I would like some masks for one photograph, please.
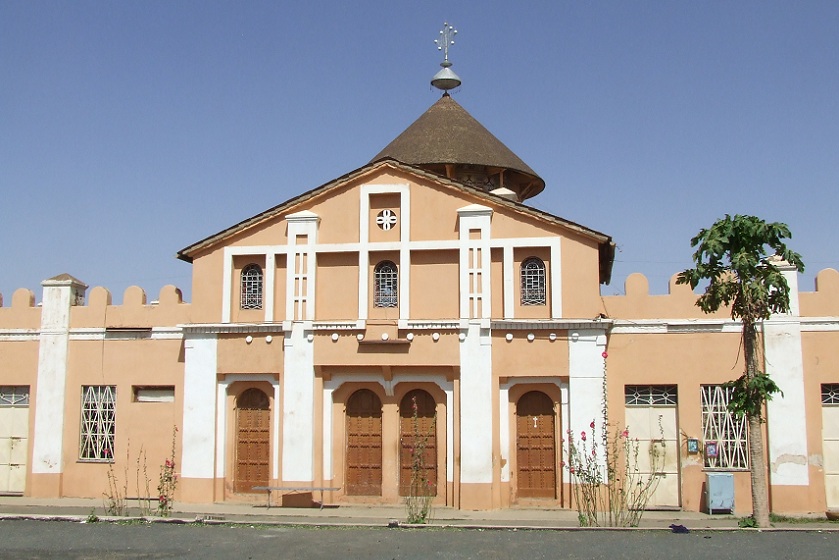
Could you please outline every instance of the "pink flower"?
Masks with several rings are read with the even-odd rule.
[[[586,441],[586,433],[584,430],[582,433],[581,431],[580,437],[582,441]]]
[[[595,428],[595,422],[593,419],[592,422],[590,424],[590,428],[593,429]]]
[[[627,427],[621,434],[622,439],[623,438],[628,438],[629,436],[629,432]]]
[[[573,473],[574,475],[575,471],[574,467],[570,467],[571,468],[569,470],[572,475]]]
[[[596,449],[593,448],[592,451],[592,457],[595,457],[596,455]]]
[[[566,462],[565,461],[561,461],[561,467],[565,467],[566,466]]]
[[[602,351],[602,356],[604,359],[608,358],[608,354],[605,350],[603,353]]]

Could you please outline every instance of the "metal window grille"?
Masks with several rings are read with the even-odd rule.
[[[821,384],[821,392],[822,404],[827,405],[839,405],[839,384]]]
[[[24,407],[29,405],[29,386],[0,386],[0,407]]]
[[[521,305],[546,305],[546,289],[545,266],[544,262],[540,258],[532,257],[525,260],[521,266]]]
[[[241,309],[262,309],[263,291],[263,274],[261,269],[258,265],[252,264],[245,267],[241,274]]]
[[[705,468],[745,469],[749,468],[748,440],[747,423],[745,417],[739,418],[729,411],[727,407],[732,393],[732,389],[717,385],[702,385],[701,390],[702,422],[704,443],[717,442],[717,456],[713,457],[705,453]]]
[[[625,404],[628,406],[671,406],[677,404],[677,386],[673,385],[627,385],[625,388]]]
[[[376,266],[374,270],[375,284],[375,294],[374,301],[376,307],[398,307],[398,273],[396,265],[389,261],[383,261]]]
[[[80,437],[80,459],[94,461],[112,461],[114,454],[116,386],[82,386],[82,409]]]

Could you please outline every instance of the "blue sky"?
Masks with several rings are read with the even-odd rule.
[[[189,294],[191,266],[174,258],[176,250],[363,165],[439,98],[428,84],[441,59],[432,41],[446,19],[460,31],[449,56],[464,83],[453,97],[546,180],[547,190],[529,202],[536,207],[611,235],[618,246],[612,284],[601,288],[604,294],[622,293],[625,276],[636,271],[648,275],[653,293],[665,293],[670,276],[690,265],[690,238],[725,214],[743,213],[788,223],[794,235],[789,245],[802,254],[808,267],[800,286],[811,291],[816,271],[839,265],[839,1],[652,2],[620,1],[471,2],[443,1],[274,2],[166,1],[120,2],[0,0],[0,290],[9,306],[14,289],[25,286],[40,295],[40,281],[65,271],[92,285],[107,286],[118,303],[126,286],[139,285],[155,300],[161,286],[172,282]]]

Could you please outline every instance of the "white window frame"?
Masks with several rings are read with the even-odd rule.
[[[700,385],[702,418],[703,444],[707,446],[708,442],[715,442],[717,446],[717,457],[709,457],[706,449],[704,456],[704,466],[708,469],[733,470],[745,470],[749,469],[748,425],[745,416],[739,418],[727,408],[733,389],[718,385]]]
[[[114,450],[116,411],[116,387],[109,385],[93,385],[89,386],[82,386],[79,460],[89,462],[114,462]]]

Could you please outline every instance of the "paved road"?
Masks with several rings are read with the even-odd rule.
[[[360,528],[320,528],[180,525],[172,524],[86,524],[56,521],[0,520],[0,559],[36,559],[98,560],[103,559],[174,559],[229,560],[284,559],[305,560],[328,559],[476,559],[485,560],[518,558],[533,559],[604,559],[615,560],[638,558],[649,560],[736,559],[751,558],[770,559],[805,558],[809,560],[836,559],[839,548],[839,532],[692,532],[686,535],[657,531],[559,531]]]

